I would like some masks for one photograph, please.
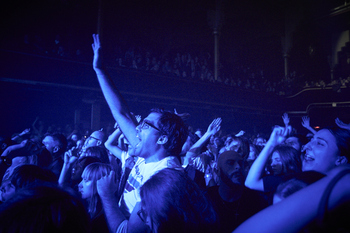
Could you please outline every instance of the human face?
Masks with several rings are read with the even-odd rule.
[[[103,135],[100,134],[102,133],[98,131],[94,131],[85,141],[84,143],[83,150],[85,150],[90,147],[95,146],[97,146],[101,144]]]
[[[312,170],[317,171],[323,173],[327,172],[336,166],[336,162],[339,157],[339,150],[336,143],[336,139],[328,129],[322,129],[316,133],[309,143],[305,145],[304,150],[305,154],[303,160],[302,167],[302,171],[307,171]]]
[[[228,147],[233,140],[233,138],[229,136],[230,137],[227,137],[225,142],[225,146]]]
[[[262,138],[257,138],[256,141],[256,145],[263,146],[266,144],[266,140]]]
[[[254,148],[250,146],[250,151],[249,155],[247,159],[248,161],[251,160],[249,161],[254,161],[255,160],[257,156],[256,157],[256,152]]]
[[[78,186],[80,194],[81,192],[82,199],[88,199],[92,197],[94,193],[93,189],[93,185],[94,185],[92,180],[89,180],[83,177],[82,176],[82,181],[81,181]]]
[[[290,137],[285,140],[285,144],[290,146],[294,148],[298,151],[300,152],[301,150],[301,146],[302,146],[299,141],[297,137]]]
[[[229,146],[229,150],[234,150],[232,151],[238,152],[239,149],[241,145],[241,142],[238,140],[232,140],[232,141]]]
[[[8,180],[7,180],[3,182],[0,189],[0,201],[4,202],[8,200],[9,199],[14,196],[15,192],[15,188],[12,183]]]
[[[235,152],[231,151],[229,151],[222,153],[219,158],[218,165],[218,166],[220,170],[220,179],[226,184],[228,180],[230,184],[231,183],[242,185],[244,181],[243,170],[243,160],[239,154]]]
[[[137,143],[134,147],[135,155],[146,159],[146,160],[156,153],[160,146],[157,142],[159,138],[159,132],[158,121],[161,115],[162,114],[158,113],[152,112],[154,113],[150,113],[142,122],[144,122],[136,127],[137,131],[137,138],[139,139],[139,143]]]
[[[282,170],[283,168],[280,156],[278,152],[274,152],[272,155],[271,160],[271,167],[273,171],[274,175],[278,175],[282,173]]]
[[[56,147],[58,143],[54,141],[53,137],[49,136],[46,136],[42,141],[43,144],[48,151],[52,154],[54,153],[55,147]]]

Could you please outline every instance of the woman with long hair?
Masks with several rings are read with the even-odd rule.
[[[82,199],[86,201],[88,213],[90,214],[91,218],[92,228],[92,232],[109,232],[107,222],[106,222],[102,206],[101,200],[98,194],[97,189],[96,182],[102,177],[108,175],[112,171],[112,167],[110,165],[103,163],[92,163],[87,166],[84,170],[82,174],[82,180],[78,185],[81,195]]]
[[[301,162],[300,155],[297,150],[290,146],[282,144],[291,131],[291,127],[282,127],[276,126],[271,134],[270,138],[263,149],[260,154],[253,163],[248,173],[245,184],[248,188],[259,191],[263,191],[267,194],[270,204],[272,204],[272,200],[273,194],[276,190],[277,186],[288,177],[289,178],[297,173],[301,172],[302,163]],[[265,170],[266,166],[268,171],[267,175]]]

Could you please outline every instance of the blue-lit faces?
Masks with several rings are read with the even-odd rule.
[[[78,187],[81,194],[82,199],[88,199],[92,197],[94,193],[93,188],[94,182],[91,180],[89,180],[84,177],[82,177],[82,181],[79,183]]]
[[[309,143],[305,145],[304,150],[305,154],[303,159],[302,168],[303,171],[314,170],[323,173],[327,172],[336,166],[336,162],[338,158],[339,151],[336,143],[336,139],[328,129],[322,129],[316,133]]]
[[[160,136],[159,135],[159,128],[157,127],[157,123],[161,115],[158,113],[152,112],[143,120],[141,124],[136,127],[137,131],[137,135],[136,135],[139,140],[139,144],[138,142],[134,147],[135,151],[135,155],[146,159],[152,156],[156,153],[159,148],[160,145],[157,143]]]
[[[283,168],[280,156],[278,152],[274,152],[272,155],[271,160],[271,168],[273,172],[274,175],[278,175],[282,173],[282,170]]]

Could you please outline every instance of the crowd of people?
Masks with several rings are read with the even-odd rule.
[[[0,167],[1,186],[0,191],[0,232],[298,232],[349,231],[350,227],[347,219],[349,215],[350,179],[350,125],[336,118],[334,126],[317,130],[310,126],[310,118],[302,117],[302,125],[309,131],[306,135],[298,133],[290,123],[288,113],[282,116],[283,126],[273,126],[270,138],[259,135],[248,136],[244,130],[221,136],[223,119],[216,118],[203,130],[193,130],[185,123],[191,113],[181,113],[152,108],[149,115],[144,117],[132,113],[101,62],[99,35],[93,35],[93,67],[106,101],[116,122],[112,132],[101,130],[82,132],[68,128],[59,132],[51,128],[45,129],[42,123],[34,122],[31,128],[2,141]]]
[[[212,54],[207,51],[196,51],[196,53],[170,51],[166,53],[160,53],[145,47],[131,47],[127,48],[119,48],[114,51],[114,55],[110,59],[108,65],[112,67],[140,71],[146,74],[159,75],[170,77],[176,77],[180,79],[190,79],[196,81],[228,86],[255,91],[271,93],[282,96],[289,96],[295,94],[304,89],[309,88],[320,88],[331,87],[338,91],[349,86],[350,77],[340,77],[328,82],[323,80],[306,81],[304,76],[294,71],[290,72],[289,76],[273,77],[267,74],[267,68],[255,68],[249,65],[245,64],[224,65],[223,63],[219,63],[219,73],[217,78],[215,78],[214,69],[214,58]],[[26,51],[57,57],[82,61],[86,60],[81,48],[76,48],[64,44],[61,35],[56,35],[54,41],[44,43],[44,39],[37,35],[32,36],[26,35],[24,41]]]

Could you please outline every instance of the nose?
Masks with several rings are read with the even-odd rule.
[[[302,152],[305,152],[307,150],[311,150],[311,149],[313,142],[311,141],[307,143],[303,148]]]
[[[241,166],[242,165],[238,162],[235,162],[234,167],[234,169],[235,171],[240,170]]]
[[[79,188],[82,188],[82,180],[78,185]]]

